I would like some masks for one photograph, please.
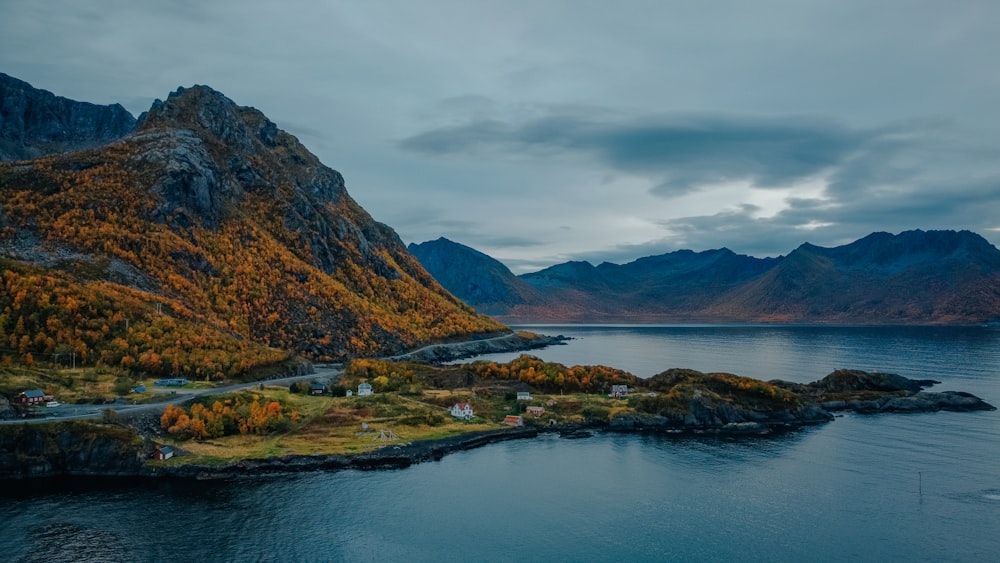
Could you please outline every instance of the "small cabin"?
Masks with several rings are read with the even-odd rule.
[[[545,411],[544,407],[538,406],[528,406],[526,409],[527,413],[536,416],[542,416]]]
[[[359,396],[368,396],[373,395],[372,385],[366,382],[358,385],[358,389],[357,394]]]
[[[34,389],[36,390],[25,390],[18,395],[18,402],[25,404],[37,404],[46,403],[53,400],[53,397],[45,394],[42,390]]]
[[[157,446],[153,458],[159,461],[164,461],[173,457],[174,456],[174,452],[172,448],[168,446]]]
[[[311,383],[309,390],[309,395],[323,395],[325,391],[325,386],[321,383]]]
[[[522,401],[528,401],[532,400],[532,398],[530,392],[526,391],[518,391],[516,397],[517,400]]]
[[[504,419],[502,423],[506,425],[517,427],[523,426],[523,420],[521,416],[513,415],[507,415]]]
[[[629,393],[629,389],[627,385],[612,385],[612,389],[609,396],[615,398],[622,398],[627,397]]]
[[[473,409],[470,403],[456,403],[448,410],[453,417],[465,420],[471,420],[473,416]]]

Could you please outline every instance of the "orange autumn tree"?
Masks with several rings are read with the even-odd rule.
[[[169,404],[161,417],[161,427],[165,429],[172,435],[180,439],[194,438],[200,440],[234,434],[247,434],[264,435],[285,430],[288,423],[297,421],[300,414],[296,411],[286,413],[282,404],[277,401],[262,402],[256,394],[250,398],[239,396],[214,401],[210,407],[198,402],[191,406],[189,412],[182,408]]]

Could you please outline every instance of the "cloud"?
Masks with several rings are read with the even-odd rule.
[[[614,171],[647,177],[654,183],[652,193],[667,196],[682,194],[706,184],[746,180],[761,188],[785,187],[822,173],[842,164],[867,145],[878,141],[882,133],[876,130],[854,130],[834,120],[811,117],[756,117],[725,115],[695,114],[610,121],[590,119],[583,115],[551,115],[517,123],[485,119],[428,130],[402,140],[397,144],[401,149],[427,155],[483,155],[487,153],[525,154],[545,157],[561,154],[576,154],[595,158]]]

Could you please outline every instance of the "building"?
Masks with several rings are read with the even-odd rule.
[[[470,420],[473,416],[473,409],[470,403],[456,403],[448,410],[453,417],[465,420]]]
[[[627,397],[629,393],[629,389],[627,385],[612,385],[612,390],[609,396],[615,398],[620,398]]]
[[[528,406],[526,409],[527,413],[536,416],[542,416],[545,411],[544,407],[538,406]]]
[[[523,420],[521,416],[513,415],[507,415],[502,423],[506,425],[517,427],[523,426]]]
[[[25,404],[37,404],[46,403],[53,400],[53,397],[45,394],[42,390],[25,390],[18,395],[18,402]]]
[[[532,398],[530,392],[526,391],[518,391],[516,397],[517,400],[524,400],[528,401],[532,400]]]
[[[373,394],[372,386],[368,383],[365,382],[358,385],[358,389],[357,396],[369,396]]]
[[[183,386],[188,384],[189,380],[185,378],[170,378],[166,379],[155,380],[154,383],[155,386]]]
[[[313,383],[310,385],[309,394],[312,395],[320,395],[324,394],[325,390],[325,386],[321,383]]]
[[[154,459],[162,461],[172,458],[174,456],[174,452],[172,448],[168,446],[156,446],[156,449],[154,453]]]

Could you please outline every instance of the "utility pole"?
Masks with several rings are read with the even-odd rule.
[[[73,352],[71,352],[72,362],[72,369],[75,370],[75,358],[76,354],[75,351]]]

